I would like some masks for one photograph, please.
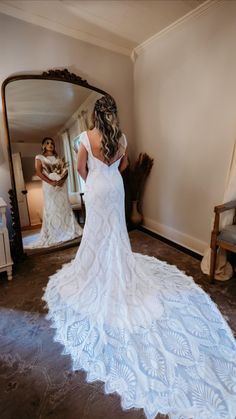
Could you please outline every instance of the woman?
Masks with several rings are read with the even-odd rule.
[[[132,253],[126,228],[124,210],[124,190],[120,173],[127,165],[126,137],[120,132],[115,101],[109,96],[104,96],[96,102],[94,110],[94,129],[81,133],[78,157],[78,171],[86,182],[85,202],[86,206],[86,222],[80,247],[74,260],[52,276],[47,286],[44,297],[49,309],[48,315],[57,331],[55,339],[65,346],[64,352],[71,355],[73,369],[85,369],[88,381],[101,380],[105,383],[105,393],[119,392],[123,408],[143,408],[148,418],[154,418],[158,413],[167,414],[172,418],[214,419],[218,418],[233,419],[236,414],[236,372],[235,355],[236,345],[230,329],[215,305],[204,291],[195,284],[193,280],[175,267],[153,257]]]
[[[35,161],[36,175],[42,179],[43,194],[44,200],[44,206],[42,227],[40,233],[39,238],[34,242],[24,246],[26,248],[38,248],[54,246],[54,245],[71,240],[82,235],[82,230],[75,218],[69,202],[66,182],[67,174],[67,170],[63,170],[64,173],[61,177],[54,173],[50,173],[56,165],[61,166],[62,160],[59,159],[56,152],[54,140],[51,138],[47,137],[42,140],[42,154],[36,156]],[[53,176],[58,178],[60,180],[52,180]],[[57,170],[61,171],[60,166]]]

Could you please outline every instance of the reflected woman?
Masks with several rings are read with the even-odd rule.
[[[49,137],[45,137],[42,142],[42,154],[36,156],[35,163],[36,175],[42,179],[42,185],[44,201],[43,221],[39,237],[36,241],[25,246],[25,248],[38,248],[54,246],[54,245],[74,239],[82,235],[82,229],[77,222],[74,215],[69,202],[66,180],[68,175],[67,171],[63,166],[64,162],[58,157],[55,147],[55,143],[53,139]]]

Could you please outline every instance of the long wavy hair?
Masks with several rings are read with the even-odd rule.
[[[92,117],[93,128],[97,128],[102,135],[101,146],[101,151],[106,162],[109,163],[111,159],[115,156],[118,150],[119,144],[119,140],[122,134],[119,125],[119,120],[118,116],[117,107],[114,99],[109,95],[105,95],[98,99],[95,103],[93,112]]]
[[[58,155],[56,151],[55,144],[55,142],[53,138],[49,137],[45,137],[42,141],[41,145],[42,149],[42,154],[45,155],[46,153],[46,144],[44,144],[48,141],[46,140],[51,140],[53,144],[54,148],[53,153],[56,158]]]

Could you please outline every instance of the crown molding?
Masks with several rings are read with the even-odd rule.
[[[189,21],[195,19],[204,14],[208,12],[209,9],[223,2],[223,0],[207,0],[196,8],[174,22],[136,47],[132,50],[131,57],[132,61],[135,62],[138,56],[142,54],[147,48],[152,46],[152,44],[160,39],[164,36],[178,28],[179,26],[183,25]]]
[[[104,48],[113,52],[122,54],[130,57],[131,53],[131,49],[124,47],[118,45],[112,42],[107,41],[84,32],[77,29],[73,29],[63,24],[47,18],[29,13],[15,6],[10,6],[6,4],[0,2],[0,13],[8,15],[13,17],[27,22],[59,33],[76,39],[99,47]]]

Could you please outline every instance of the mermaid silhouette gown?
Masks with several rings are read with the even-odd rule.
[[[147,418],[152,419],[159,413],[166,414],[173,419],[214,419],[219,418],[234,419],[236,415],[236,365],[235,361],[236,345],[232,332],[216,306],[206,293],[194,283],[193,279],[175,267],[155,258],[132,252],[125,223],[123,182],[119,170],[120,159],[109,166],[97,158],[92,153],[87,133],[83,132],[79,139],[88,152],[88,176],[86,182],[85,202],[86,206],[86,222],[81,243],[75,259],[50,278],[43,297],[49,309],[48,317],[55,329],[55,339],[65,347],[63,353],[71,356],[73,370],[84,369],[87,373],[87,382],[102,380],[105,384],[104,393],[117,392],[121,397],[122,409],[143,408]],[[124,135],[121,140],[126,143]]]

